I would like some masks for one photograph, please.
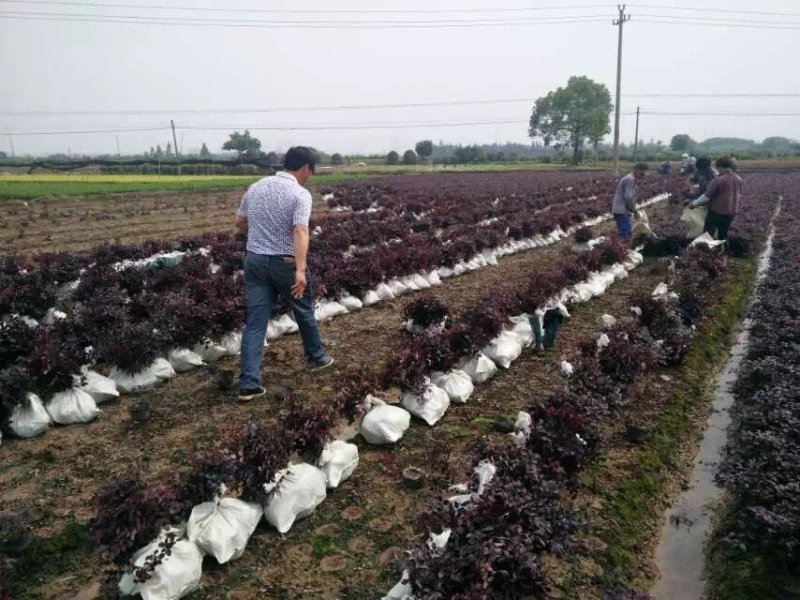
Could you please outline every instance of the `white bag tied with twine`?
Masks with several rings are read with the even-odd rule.
[[[326,497],[326,482],[324,473],[317,467],[304,463],[289,466],[278,472],[270,483],[264,484],[264,489],[270,495],[264,506],[264,515],[267,521],[283,534],[287,533],[297,519],[309,516]]]
[[[348,479],[356,469],[359,463],[359,456],[358,447],[354,444],[339,440],[333,440],[325,445],[318,461],[318,465],[325,475],[327,487],[330,489],[336,488],[342,482]]]
[[[263,514],[263,508],[258,504],[245,502],[236,498],[224,498],[226,487],[222,485],[218,496],[212,501],[199,504],[194,507],[187,522],[187,537],[206,553],[213,555],[220,565],[239,558],[243,553],[247,544]]]
[[[404,392],[401,397],[401,402],[404,408],[413,415],[423,420],[429,425],[435,425],[442,417],[450,405],[450,399],[446,391],[433,384],[428,380],[425,386],[425,390],[422,396],[417,395],[410,392]]]
[[[471,379],[467,373],[459,369],[452,369],[446,373],[438,372],[431,373],[431,382],[438,387],[444,390],[448,395],[451,402],[459,404],[465,404],[474,391],[474,385]]]
[[[199,588],[202,571],[203,554],[195,543],[185,539],[179,539],[172,547],[169,555],[164,557],[162,562],[155,568],[150,578],[143,582],[137,582],[132,572],[125,572],[119,583],[119,590],[122,596],[141,594],[143,600],[178,600],[190,594]],[[181,538],[184,532],[177,529],[163,530],[155,540],[135,553],[132,560],[134,568],[144,567],[146,558],[161,550],[160,545],[164,543],[169,533]]]
[[[31,438],[44,433],[51,423],[51,419],[38,396],[32,393],[28,393],[25,399],[13,409],[9,423],[10,428],[15,435],[21,438]]]
[[[55,423],[67,425],[77,423],[87,423],[95,419],[102,412],[97,407],[94,398],[86,392],[77,387],[72,389],[55,394],[47,405],[47,412]]]
[[[365,405],[368,411],[362,420],[359,429],[361,434],[368,443],[376,445],[395,443],[401,439],[410,425],[410,416],[409,412],[400,407],[387,404],[378,398],[368,395],[365,401]]]

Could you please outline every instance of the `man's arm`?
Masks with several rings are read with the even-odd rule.
[[[295,225],[293,232],[293,243],[295,266],[295,282],[291,289],[293,296],[299,299],[304,293],[307,285],[306,272],[309,243],[309,231],[307,226]]]
[[[636,209],[636,204],[635,200],[636,196],[636,185],[634,180],[628,184],[625,188],[623,197],[624,199],[626,209],[631,213],[635,213]]]
[[[247,217],[237,214],[235,218],[234,224],[237,230],[241,233],[247,234],[248,228],[248,221]]]

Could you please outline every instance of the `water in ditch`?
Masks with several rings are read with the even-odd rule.
[[[742,329],[731,351],[730,359],[716,385],[713,407],[694,465],[688,487],[667,512],[655,558],[661,577],[650,592],[654,600],[701,600],[704,596],[705,546],[711,532],[713,512],[722,492],[713,480],[727,440],[728,430],[731,420],[730,412],[734,399],[732,391],[749,344],[750,319],[745,319]],[[760,258],[756,286],[760,282],[767,270],[772,250],[772,234],[771,232]]]

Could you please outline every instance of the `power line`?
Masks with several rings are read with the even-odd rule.
[[[658,24],[693,26],[720,27],[731,27],[751,29],[772,30],[799,30],[800,26],[764,25],[750,25],[743,21],[739,24],[727,22],[721,22],[705,20],[677,21],[648,19],[644,18],[637,18],[637,22],[643,23]]]
[[[721,117],[739,117],[743,116],[754,117],[793,117],[800,116],[800,112],[783,113],[767,112],[727,112],[723,113],[719,112],[677,112],[655,111],[642,111],[642,115],[669,116],[698,116]]]
[[[167,126],[154,128],[121,128],[97,130],[67,130],[45,131],[13,131],[13,136],[28,136],[61,135],[94,134],[133,132],[145,132],[164,131],[169,129]]]
[[[37,116],[128,116],[151,115],[196,114],[257,114],[303,112],[317,112],[351,110],[392,109],[421,108],[523,103],[528,104],[533,102],[533,96],[524,98],[516,98],[469,100],[347,105],[319,106],[285,106],[266,108],[248,108],[218,109],[214,108],[188,109],[169,108],[162,109],[120,110],[10,110],[0,111],[0,116],[20,117]],[[800,93],[777,93],[723,92],[721,93],[660,93],[622,94],[622,97],[635,98],[733,98],[799,98]]]
[[[279,29],[395,29],[464,28],[475,27],[549,25],[598,22],[605,21],[605,15],[587,16],[564,16],[536,19],[494,20],[489,19],[434,21],[333,21],[329,22],[317,21],[265,21],[225,19],[209,19],[174,17],[156,17],[133,15],[113,15],[53,13],[22,11],[3,11],[0,15],[2,19],[15,20],[128,24],[188,26],[264,28]]]
[[[463,14],[490,13],[517,13],[562,10],[607,8],[615,7],[615,4],[609,3],[516,7],[498,7],[451,9],[306,9],[302,8],[290,9],[269,9],[229,7],[173,6],[151,4],[111,3],[70,0],[5,0],[10,3],[23,4],[83,7],[97,7],[111,9],[119,9],[204,12],[215,13],[303,14],[325,14],[329,15],[348,14]],[[790,12],[732,9],[728,7],[703,7],[673,4],[647,5],[630,4],[637,9],[662,9],[723,14],[736,14],[774,16],[800,16],[799,12]]]

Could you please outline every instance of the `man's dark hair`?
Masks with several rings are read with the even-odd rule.
[[[296,171],[308,164],[313,173],[315,171],[316,158],[314,154],[309,148],[302,146],[297,146],[289,148],[284,157],[283,164],[284,169],[288,171]]]
[[[644,162],[639,162],[634,165],[634,170],[639,170],[643,172],[647,172],[649,168],[648,164]]]
[[[696,170],[703,170],[707,169],[711,167],[711,162],[710,158],[706,157],[699,157],[696,162]]]
[[[715,162],[717,168],[731,169],[735,169],[735,160],[730,156],[724,156],[717,159],[716,164]]]

